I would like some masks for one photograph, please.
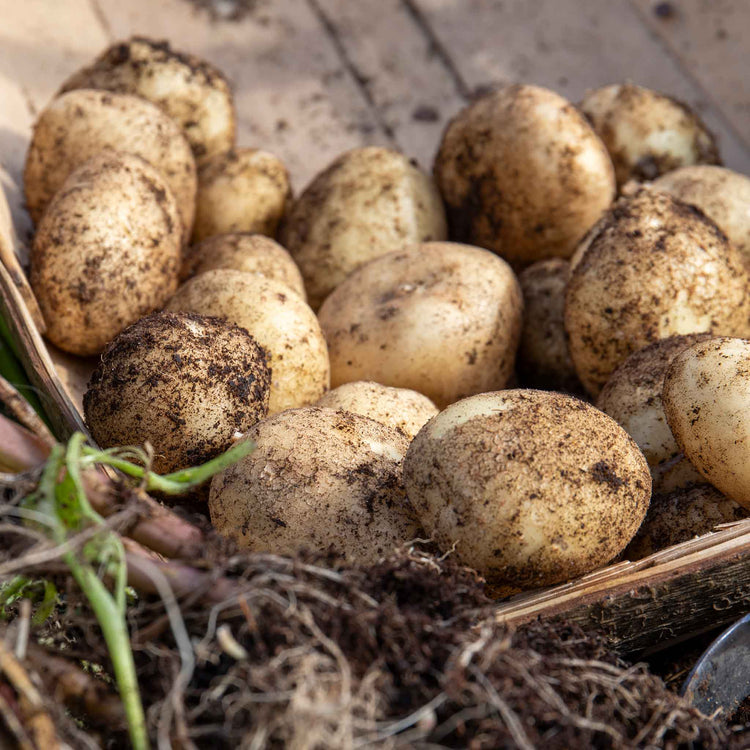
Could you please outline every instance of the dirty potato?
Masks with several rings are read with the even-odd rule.
[[[40,114],[35,125],[25,167],[24,186],[27,205],[32,218],[36,224],[54,195],[71,172],[89,158],[106,148],[132,153],[141,157],[162,173],[176,200],[182,220],[185,240],[189,237],[193,221],[197,183],[195,163],[189,144],[178,125],[155,105],[138,97],[93,90],[77,90],[65,94],[52,101]]]
[[[250,148],[237,148],[205,158],[199,165],[196,214],[192,240],[196,243],[213,236],[237,232],[260,233],[274,238],[280,222],[287,210],[292,196],[289,174],[283,163],[269,152]]]
[[[323,395],[330,385],[330,368],[326,343],[318,321],[309,306],[294,292],[280,282],[257,275],[229,269],[216,269],[197,276],[185,283],[168,303],[166,309],[172,311],[187,311],[224,318],[244,328],[267,350],[272,373],[269,414],[314,403]]]
[[[651,481],[647,463],[632,439],[611,418],[584,402],[563,394],[531,390],[510,390],[476,395],[453,404],[431,420],[412,441],[404,462],[404,480],[408,497],[425,530],[444,552],[455,549],[457,559],[480,572],[490,583],[532,588],[568,580],[607,563],[624,549],[642,522],[649,504]]]
[[[40,221],[32,246],[30,281],[47,324],[46,336],[57,346],[70,353],[86,356],[99,353],[119,332],[139,318],[163,306],[176,289],[181,255],[181,225],[177,204],[163,176],[145,161],[134,155],[105,150],[74,171],[63,184]]]
[[[244,433],[266,415],[269,395],[270,375],[265,352],[245,330],[218,319],[189,314],[156,313],[140,320],[121,333],[105,350],[84,397],[85,416],[93,437],[102,448],[150,443],[155,451],[153,467],[157,473],[166,473],[205,462],[230,447],[236,432]]]
[[[750,296],[747,292],[750,281],[738,251],[728,243],[723,233],[699,210],[658,191],[642,189],[631,197],[621,198],[584,241],[585,250],[574,259],[566,291],[565,324],[572,358],[581,381],[592,396],[598,395],[614,369],[633,352],[651,343],[674,335],[709,332],[716,335],[749,335]]]
[[[648,181],[677,168],[693,164],[720,164],[719,155],[715,139],[694,111],[676,99],[646,88],[628,83],[605,86],[588,92],[579,106],[609,150],[614,166],[619,188],[629,180]]]
[[[508,264],[491,252],[474,247],[452,243],[423,243],[376,259],[351,274],[326,300],[319,313],[320,322],[329,346],[332,386],[359,380],[373,380],[384,385],[411,389],[425,395],[441,408],[467,395],[504,387],[511,376],[521,328],[522,300],[519,284]]]
[[[491,249],[519,268],[549,257],[570,257],[583,236],[609,206],[615,195],[614,171],[605,147],[580,112],[569,102],[554,92],[536,86],[515,85],[502,88],[465,108],[448,124],[435,160],[434,176],[447,207],[451,239]]]
[[[447,239],[443,205],[433,182],[404,155],[386,148],[366,147],[346,152],[316,177],[294,204],[279,237],[300,267],[304,278],[311,306],[317,310],[327,295],[352,272],[368,261],[411,243]]]
[[[142,97],[159,106],[183,128],[196,159],[225,151],[233,147],[235,139],[236,121],[234,105],[229,85],[223,75],[205,60],[193,55],[173,50],[167,42],[137,37],[112,45],[90,65],[74,74],[62,86],[61,93],[78,89],[99,89]]]
[[[246,436],[256,444],[254,452],[213,479],[209,499],[210,520],[218,531],[235,540],[241,548],[253,551],[292,555],[303,549],[325,554],[332,552],[352,562],[373,563],[422,533],[403,489],[401,465],[409,440],[401,431],[357,414],[316,407],[288,410],[257,424]]]
[[[317,406],[348,411],[365,416],[387,425],[399,428],[412,440],[427,421],[438,413],[438,408],[424,395],[412,390],[385,386],[375,382],[357,381],[344,384],[330,391],[317,401]]]

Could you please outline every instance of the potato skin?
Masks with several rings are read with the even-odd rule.
[[[229,150],[234,145],[236,129],[236,116],[230,87],[221,72],[204,60],[192,55],[172,50],[168,43],[137,36],[113,45],[106,50],[90,65],[74,74],[63,84],[60,93],[78,89],[99,89],[142,97],[159,106],[183,128],[196,159]]]
[[[565,323],[572,358],[582,383],[592,395],[597,396],[614,369],[633,352],[653,342],[673,335],[705,332],[728,335],[749,334],[748,317],[750,313],[749,278],[738,251],[730,245],[721,231],[698,209],[683,203],[662,192],[642,189],[631,197],[621,198],[584,240],[585,252],[574,260],[566,292]]]
[[[628,432],[638,445],[651,467],[654,493],[663,493],[704,480],[678,447],[667,422],[662,403],[662,392],[665,375],[671,364],[680,353],[699,341],[710,339],[711,334],[693,334],[682,336],[675,336],[656,342],[633,353],[614,371],[596,401],[597,408],[609,415]]]
[[[155,105],[138,97],[93,90],[77,90],[65,94],[52,101],[40,114],[35,125],[25,167],[24,184],[27,207],[34,222],[38,223],[44,210],[70,173],[88,159],[107,148],[137,154],[162,173],[176,200],[182,219],[185,240],[189,237],[193,221],[197,183],[195,163],[188,143],[179,126]]]
[[[351,273],[365,263],[410,243],[447,239],[447,232],[444,209],[438,192],[430,177],[421,172],[404,154],[385,148],[367,147],[352,150],[342,155],[314,179],[294,204],[282,228],[280,239],[299,265],[304,278],[311,306],[316,311],[327,295]]]
[[[296,294],[280,282],[256,275],[229,269],[218,269],[201,274],[184,284],[167,304],[166,309],[172,311],[182,310],[221,317],[246,329],[267,351],[272,374],[269,407],[269,414],[314,403],[330,386],[330,367],[326,342],[319,323],[309,306]]]
[[[715,138],[698,117],[688,106],[673,98],[649,89],[628,83],[605,86],[587,93],[579,106],[605,144],[614,164],[618,187],[622,187],[628,180],[648,181],[677,168],[692,164],[719,164],[720,160]]]
[[[746,267],[750,268],[750,195],[750,177],[719,166],[698,165],[677,169],[664,175],[654,182],[652,188],[659,190],[664,190],[683,202],[697,206],[726,234],[728,238],[741,253]]]
[[[718,525],[742,520],[748,516],[747,511],[734,501],[724,495],[711,485],[704,483],[681,488],[666,494],[656,494],[652,497],[650,506],[645,520],[635,536],[624,552],[623,557],[633,561],[637,560],[674,545],[711,532]]]
[[[156,313],[141,319],[120,334],[105,350],[84,397],[85,417],[94,438],[102,448],[142,444],[149,440],[155,451],[153,469],[161,474],[205,462],[230,447],[236,432],[244,433],[266,415],[269,397],[270,377],[265,351],[245,330],[218,319],[189,314]]]
[[[304,284],[300,271],[289,253],[279,244],[269,237],[260,234],[240,233],[229,233],[208,238],[189,249],[184,260],[181,275],[182,280],[213,270],[224,268],[256,274],[281,282],[297,293],[302,299],[306,300]]]
[[[454,547],[458,560],[482,573],[490,583],[532,588],[564,581],[592,570],[614,558],[626,546],[642,522],[649,503],[651,480],[647,463],[632,439],[610,418],[584,402],[563,394],[530,390],[509,390],[476,395],[455,403],[433,418],[411,443],[404,462],[404,480],[409,498],[425,530],[444,552]]]
[[[326,300],[319,313],[319,320],[328,342],[332,385],[336,387],[347,382],[370,379],[385,385],[415,390],[425,395],[441,408],[467,395],[503,387],[511,376],[521,328],[522,302],[520,288],[513,272],[504,261],[486,250],[453,243],[425,243],[375,259],[353,273]]]
[[[413,390],[385,386],[375,382],[358,381],[344,384],[330,391],[317,401],[316,406],[348,411],[368,417],[382,423],[402,430],[411,440],[419,431],[429,419],[438,414],[439,410],[426,396]]]
[[[294,555],[300,548],[325,553],[332,551],[351,561],[370,564],[422,533],[403,488],[401,463],[409,441],[402,432],[357,414],[316,407],[307,407],[287,411],[258,423],[246,436],[256,444],[255,452],[212,479],[209,503],[211,521],[218,531],[232,538],[244,549]]]
[[[523,386],[575,393],[583,391],[569,352],[564,325],[564,309],[565,293],[570,263],[562,258],[552,258],[532,264],[519,274],[518,278],[523,295],[524,307],[523,323],[518,354],[518,374]]]
[[[468,106],[450,122],[444,134],[434,164],[434,176],[447,208],[451,239],[491,249],[518,268],[551,257],[570,257],[579,241],[615,198],[615,185],[613,168],[605,147],[585,119],[572,104],[552,91],[535,86],[513,85],[504,87]]]
[[[30,281],[47,324],[46,336],[58,347],[74,354],[86,356],[99,353],[118,333],[141,317],[161,307],[176,290],[181,250],[181,224],[175,199],[161,174],[138,156],[107,150],[90,159],[70,175],[52,201],[39,224],[32,246]]]
[[[681,353],[671,365],[665,378],[663,394],[664,409],[668,422],[677,442],[691,462],[709,482],[745,508],[750,510],[750,463],[747,459],[750,445],[750,424],[747,417],[750,400],[750,341],[736,338],[720,337],[698,343]]]
[[[250,148],[238,148],[216,154],[201,161],[198,171],[198,185],[196,213],[192,241],[196,243],[213,236],[235,232],[260,233],[274,238],[280,222],[287,211],[292,198],[290,178],[287,169],[279,159],[269,152]]]

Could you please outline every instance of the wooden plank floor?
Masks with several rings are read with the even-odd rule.
[[[731,167],[750,174],[750,85],[746,63],[750,46],[750,3],[745,0],[674,0],[668,3],[651,0],[365,0],[256,0],[251,11],[239,20],[217,21],[185,0],[0,0],[0,163],[22,236],[28,228],[17,189],[34,116],[68,75],[111,42],[135,33],[170,39],[173,45],[206,57],[226,72],[234,87],[239,114],[239,143],[269,149],[288,163],[297,192],[339,153],[354,146],[372,143],[396,146],[429,168],[444,124],[478,90],[512,80],[550,86],[575,102],[587,88],[627,79],[668,92],[696,106],[719,138],[724,161]],[[215,0],[226,9],[242,0]]]

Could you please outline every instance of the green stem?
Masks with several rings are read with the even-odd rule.
[[[254,450],[255,446],[251,441],[243,441],[231,447],[224,453],[212,459],[200,466],[187,468],[162,476],[152,473],[141,467],[106,451],[100,451],[84,445],[82,451],[83,455],[93,463],[107,464],[132,477],[140,479],[146,478],[146,491],[156,491],[170,495],[183,494],[188,490],[198,486],[236,462],[248,455]]]
[[[19,391],[49,427],[49,423],[43,409],[42,405],[19,360],[18,353],[14,346],[12,336],[4,319],[0,315],[0,374]]]
[[[105,639],[113,666],[116,680],[127,718],[131,743],[134,750],[148,750],[149,743],[144,711],[140,697],[135,666],[128,632],[123,614],[115,600],[91,567],[80,563],[72,552],[63,556],[80,588],[85,594],[94,611]]]

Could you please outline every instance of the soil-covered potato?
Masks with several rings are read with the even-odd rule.
[[[400,428],[411,440],[429,419],[438,414],[438,409],[426,396],[413,390],[385,386],[375,382],[357,381],[344,384],[330,391],[317,401],[316,406],[343,410],[363,415],[387,425]]]
[[[317,175],[294,204],[282,229],[281,240],[301,267],[311,305],[316,311],[327,295],[352,272],[368,261],[411,243],[447,239],[447,230],[442,202],[433,181],[401,153],[381,147],[367,147],[352,150],[340,156],[324,171]]]
[[[279,244],[271,238],[261,234],[239,233],[231,233],[212,237],[190,247],[184,260],[181,275],[182,281],[214,269],[231,269],[259,275],[281,282],[306,299],[304,284],[300,271],[290,254]]]
[[[695,164],[720,164],[719,153],[714,137],[695,112],[686,105],[669,96],[630,83],[610,85],[588,92],[579,106],[605,144],[612,158],[619,188],[631,179],[642,181],[654,180],[660,175],[683,166]]]
[[[280,222],[288,209],[292,196],[289,174],[284,164],[275,155],[262,150],[250,148],[238,148],[216,154],[200,162],[198,173],[198,187],[196,213],[192,241],[199,242],[209,237],[236,232],[260,233],[274,238]]]
[[[351,274],[326,300],[318,315],[329,346],[332,385],[336,387],[351,381],[370,380],[386,385],[414,390],[427,396],[440,408],[471,394],[503,388],[511,376],[521,328],[522,302],[520,287],[509,265],[491,252],[474,247],[452,243],[423,243],[376,259]]]
[[[262,276],[229,269],[216,269],[195,277],[184,284],[166,306],[169,311],[187,311],[224,318],[244,328],[267,350],[269,363],[272,372],[269,408],[269,414],[274,414],[282,410],[314,404],[330,386],[330,368],[326,342],[316,316],[300,296],[280,282]]]
[[[680,488],[665,494],[654,494],[645,520],[623,555],[627,560],[637,560],[664,549],[710,532],[718,525],[743,520],[749,514],[742,506],[724,495],[710,484],[701,483]]]
[[[664,175],[653,183],[653,188],[665,191],[682,201],[696,206],[712,219],[734,245],[742,254],[746,266],[750,267],[750,177],[722,167],[706,165],[697,165],[675,170]]]
[[[165,473],[205,462],[230,447],[236,432],[244,433],[266,415],[269,397],[270,375],[265,352],[245,330],[221,320],[192,314],[155,313],[140,320],[121,333],[105,350],[84,397],[85,417],[94,439],[103,448],[151,443],[155,451],[153,469]]]
[[[585,239],[571,264],[572,268],[566,291],[565,324],[572,358],[582,384],[596,397],[614,370],[631,353],[651,343],[674,335],[707,332],[717,335],[749,335],[750,281],[741,256],[712,221],[699,210],[658,191],[642,189],[631,197],[621,198]]]
[[[521,383],[525,386],[576,393],[582,389],[569,352],[564,323],[565,292],[570,265],[568,261],[560,258],[554,258],[534,263],[519,274],[519,281],[523,295],[524,305],[523,323],[518,354],[518,372]]]
[[[47,325],[46,335],[57,347],[78,355],[96,355],[121,331],[139,318],[163,306],[176,289],[181,256],[181,224],[176,201],[162,175],[142,159],[134,155],[105,150],[86,162],[71,174],[53,199],[39,224],[31,250],[31,283]]]
[[[74,90],[53,100],[40,114],[35,125],[25,165],[24,187],[27,206],[34,222],[38,224],[45,209],[70,173],[85,161],[104,149],[109,148],[138,155],[162,173],[176,200],[182,221],[185,240],[189,237],[193,222],[197,184],[195,162],[189,144],[179,126],[157,106],[138,97],[93,90]]]
[[[704,482],[701,476],[685,457],[677,444],[666,420],[662,403],[662,392],[665,374],[677,355],[699,341],[711,338],[710,334],[693,334],[682,336],[675,336],[656,342],[633,353],[615,370],[597,399],[596,406],[610,416],[627,431],[636,442],[646,458],[651,468],[654,493],[663,493],[698,482]]]
[[[209,63],[193,55],[173,50],[166,41],[158,41],[142,37],[135,37],[112,45],[90,65],[72,75],[62,86],[61,93],[78,89],[99,89],[142,97],[159,106],[182,127],[197,159],[230,149],[235,142],[236,120],[233,100],[229,85],[223,75]]]
[[[563,394],[530,390],[510,390],[476,395],[453,404],[430,421],[412,442],[404,462],[404,481],[410,501],[426,531],[444,552],[454,548],[459,561],[479,571],[491,583],[531,588],[564,581],[604,565],[622,551],[635,534],[647,511],[652,483],[646,460],[626,432],[608,416],[580,400]]]
[[[308,407],[287,411],[258,423],[246,436],[256,444],[254,452],[213,479],[209,501],[210,519],[219,532],[232,538],[244,549],[290,555],[304,548],[322,553],[334,552],[350,561],[372,563],[423,533],[404,492],[401,465],[409,440],[401,431],[357,414],[318,407]]]
[[[707,480],[725,494],[750,510],[750,462],[748,456],[750,441],[750,343],[747,339],[722,337],[699,342],[677,356],[667,372],[663,392],[664,409],[668,422],[677,442],[690,461]]]
[[[606,149],[583,116],[572,104],[554,92],[536,86],[514,85],[502,88],[465,108],[448,124],[435,160],[434,176],[447,207],[451,239],[491,249],[516,266],[522,266],[551,257],[570,257],[579,241],[610,205],[615,195],[614,171]]]

